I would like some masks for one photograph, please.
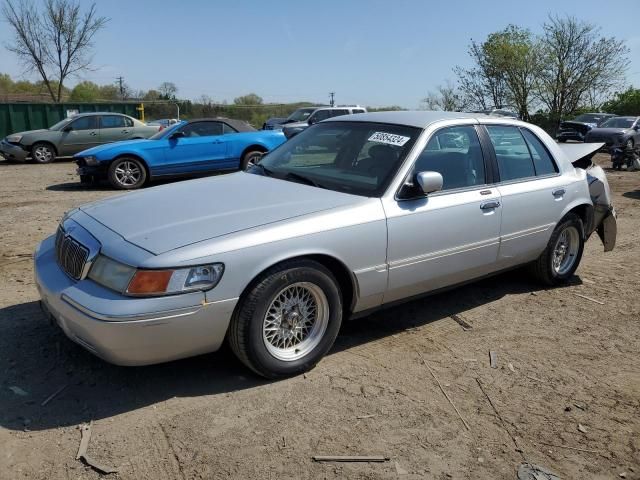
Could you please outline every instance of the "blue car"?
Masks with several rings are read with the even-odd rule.
[[[108,179],[114,188],[129,190],[139,188],[152,179],[202,174],[219,171],[228,171],[248,168],[260,160],[261,156],[283,143],[286,139],[282,131],[258,131],[244,122],[225,118],[215,118],[184,121],[163,130],[148,139],[118,142],[87,149],[75,155],[74,159],[78,166],[77,172],[82,183],[94,183],[102,179]]]

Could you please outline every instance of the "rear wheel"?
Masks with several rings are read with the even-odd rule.
[[[335,279],[329,270],[317,262],[306,260],[298,260],[284,263],[266,272],[242,299],[229,328],[229,343],[236,356],[248,367],[261,376],[274,379],[295,375],[311,369],[331,348],[338,333],[342,319],[342,306],[341,295]]]
[[[258,150],[253,150],[246,152],[241,161],[241,170],[246,170],[260,161],[265,152]]]
[[[572,277],[579,265],[584,250],[584,227],[581,218],[573,213],[568,213],[556,227],[545,250],[531,266],[532,272],[537,279],[548,285],[555,285],[566,282]]]
[[[113,161],[109,167],[108,174],[108,179],[112,186],[118,189],[122,189],[127,190],[140,188],[146,182],[147,176],[146,170],[141,161],[135,158],[127,157],[122,157]]]
[[[32,158],[35,162],[43,164],[50,163],[54,161],[56,157],[56,153],[54,148],[51,144],[40,142],[33,145],[31,153]]]

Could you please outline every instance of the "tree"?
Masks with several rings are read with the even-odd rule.
[[[154,89],[150,89],[143,95],[142,99],[148,101],[155,101],[159,100],[161,95],[159,91]]]
[[[481,43],[472,40],[467,51],[473,63],[472,68],[454,67],[454,73],[456,74],[459,86],[465,97],[465,103],[476,109],[501,108],[506,104],[507,88],[504,74],[499,66],[495,64],[493,57],[487,51],[487,42]]]
[[[614,113],[620,115],[637,115],[640,111],[640,88],[629,87],[628,89],[622,92],[617,92],[614,97],[603,105],[603,110],[607,112]]]
[[[237,97],[234,100],[234,104],[239,105],[259,105],[263,104],[263,98],[254,93],[249,94]]]
[[[100,99],[100,87],[96,84],[92,82],[88,81],[84,81],[79,83],[72,89],[70,97],[70,101],[77,102],[93,102]]]
[[[490,34],[482,46],[486,61],[492,66],[492,71],[499,72],[505,91],[505,96],[509,104],[514,106],[523,120],[529,120],[529,108],[533,98],[533,94],[536,83],[536,77],[539,67],[540,47],[530,31],[510,24],[505,30]]]
[[[99,99],[104,100],[119,100],[120,96],[120,92],[118,87],[113,84],[106,84],[108,85],[103,85],[99,87],[100,90],[99,95]]]
[[[537,95],[546,107],[556,129],[563,117],[577,110],[588,96],[607,94],[624,82],[624,74],[628,65],[628,49],[623,42],[613,37],[606,38],[600,35],[600,30],[594,25],[579,21],[573,17],[557,17],[551,16],[543,26],[540,69],[537,75]]]
[[[163,82],[158,88],[160,95],[160,99],[167,100],[175,100],[178,89],[176,85],[171,82]]]
[[[440,85],[437,87],[435,92],[429,92],[426,97],[422,100],[423,108],[428,110],[460,111],[466,109],[467,103],[464,97],[457,88],[454,83],[448,80],[445,85]]]
[[[13,41],[7,44],[8,50],[16,54],[28,71],[35,71],[40,75],[53,101],[59,103],[62,99],[64,81],[69,77],[91,68],[91,54],[94,36],[107,24],[108,18],[97,16],[95,4],[92,4],[86,12],[82,13],[79,1],[69,0],[45,0],[43,12],[28,0],[6,0],[2,9],[2,13],[13,32]]]

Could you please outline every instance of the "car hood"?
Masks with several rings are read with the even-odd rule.
[[[237,173],[175,183],[123,195],[82,206],[81,210],[131,243],[156,255],[195,243],[281,221],[330,209],[366,201],[364,197],[356,196],[277,179],[241,172]]]
[[[35,130],[25,131],[13,133],[10,135],[18,135],[25,136],[34,134],[38,134],[43,132],[47,132],[50,130],[46,129],[39,129]]]
[[[136,139],[134,140],[128,140],[115,142],[101,145],[82,151],[75,155],[76,157],[92,155],[96,155],[102,153],[107,152],[113,149],[117,149],[131,145],[135,144],[138,147],[146,143],[152,143],[157,140],[141,139]]]

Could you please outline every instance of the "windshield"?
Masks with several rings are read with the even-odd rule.
[[[378,197],[382,195],[421,132],[419,128],[369,122],[324,122],[313,126],[291,139],[264,157],[258,165],[251,168],[250,173],[260,174],[346,193],[370,197]]]
[[[602,128],[630,128],[633,126],[634,120],[635,119],[631,118],[617,117],[619,118],[612,118],[608,120],[601,125]]]
[[[186,122],[183,121],[162,130],[153,135],[154,136],[149,137],[150,140],[156,140],[165,138],[175,131]]]
[[[317,109],[315,108],[302,108],[295,111],[287,118],[286,122],[298,122],[307,120],[310,115]]]
[[[59,130],[62,128],[72,120],[74,120],[71,118],[66,118],[58,122],[49,128],[49,130]]]

